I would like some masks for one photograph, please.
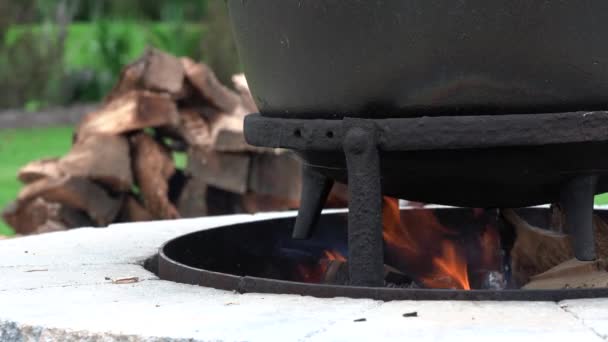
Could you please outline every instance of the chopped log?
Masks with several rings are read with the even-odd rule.
[[[63,205],[59,208],[59,215],[58,219],[67,229],[86,227],[90,227],[94,226],[94,224],[90,217],[84,211],[76,209]]]
[[[121,222],[139,222],[150,221],[154,220],[154,216],[147,210],[133,194],[128,194],[125,198],[123,205],[121,209],[119,217]]]
[[[244,153],[222,153],[194,147],[188,150],[188,158],[187,173],[190,175],[197,175],[204,184],[210,185],[220,189],[240,194],[247,193],[247,182],[249,174],[250,156]]]
[[[64,173],[59,166],[59,158],[50,158],[31,162],[20,169],[18,175],[18,179],[24,184],[29,184],[44,178],[58,178],[63,177]]]
[[[203,179],[197,175],[192,175],[187,181],[183,190],[177,203],[178,210],[181,216],[185,218],[191,218],[205,216],[208,214],[207,201],[207,185]]]
[[[8,205],[3,211],[2,215],[4,220],[8,224],[14,229],[16,233],[25,235],[37,233],[38,229],[42,226],[53,216],[53,212],[57,211],[57,204],[49,203],[39,197],[37,199],[23,203],[15,201]]]
[[[594,235],[595,239],[596,251],[598,258],[603,259],[608,259],[608,224],[598,215],[594,215],[593,219],[594,229]]]
[[[210,148],[213,143],[213,138],[211,135],[211,130],[207,121],[203,119],[199,112],[193,109],[184,109],[180,111],[180,121],[177,132],[185,142],[194,147],[203,147]]]
[[[113,135],[117,135],[128,132],[153,127],[168,125],[177,125],[179,122],[179,115],[174,101],[167,94],[160,94],[144,91],[132,91],[121,96],[113,100],[98,111],[88,114],[80,124],[78,131],[78,141],[87,135],[97,135],[102,134]]]
[[[265,153],[275,153],[276,150],[268,148],[253,146],[248,144],[245,140],[243,132],[236,131],[230,130],[222,130],[217,133],[213,147],[214,150],[220,152],[230,152],[235,153],[242,152]]]
[[[240,104],[240,100],[239,96],[219,82],[211,69],[207,65],[200,63],[196,63],[192,60],[188,58],[182,58],[181,61],[185,71],[186,77],[201,97],[216,108],[225,113],[230,113]]]
[[[62,223],[54,220],[48,220],[43,224],[36,229],[35,234],[42,234],[55,232],[64,231],[68,229],[68,227]]]
[[[142,79],[146,66],[145,56],[141,58],[123,68],[118,82],[106,97],[104,101],[105,104],[109,103],[129,92],[142,89],[141,88]]]
[[[259,195],[269,195],[278,198],[282,198],[291,202],[299,202],[301,191],[301,162],[296,157],[293,152],[285,151],[279,151],[273,154],[267,153],[253,155],[251,161],[251,169],[248,179],[248,190]]]
[[[139,133],[132,138],[134,151],[133,162],[134,175],[141,192],[145,207],[156,219],[171,219],[178,218],[179,214],[177,210],[168,198],[169,187],[168,182],[170,178],[175,172],[175,167],[170,154],[163,146],[159,144],[151,137],[144,133]]]
[[[74,145],[69,153],[59,161],[59,167],[67,174],[91,179],[108,186],[112,190],[116,192],[125,192],[130,190],[133,185],[133,178],[131,170],[130,151],[128,140],[124,136],[106,135],[90,135],[83,138]]]
[[[18,203],[26,203],[37,198],[42,198],[48,202],[60,203],[73,208],[82,210],[86,212],[96,225],[101,226],[105,226],[112,222],[119,212],[121,205],[121,199],[113,198],[102,188],[91,181],[80,177],[65,176],[60,178],[54,179],[46,178],[30,184],[20,191],[18,198]]]
[[[523,287],[523,289],[555,289],[608,287],[608,273],[606,270],[608,263],[605,258],[594,261],[580,261],[575,259],[571,259],[560,264],[541,274],[531,277],[530,282]]]
[[[532,226],[525,221],[512,209],[501,210],[502,215],[508,223],[512,225],[516,233],[516,239],[511,252],[513,277],[518,285],[526,284],[532,276],[542,273],[572,258],[574,254],[571,246],[571,242],[568,235],[562,234]]]
[[[149,49],[144,56],[145,64],[145,69],[143,75],[143,87],[149,90],[168,93],[174,95],[180,94],[184,86],[185,72],[180,59],[156,49]]]

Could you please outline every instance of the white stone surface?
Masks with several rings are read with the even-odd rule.
[[[608,341],[608,299],[565,301],[560,303],[544,302],[454,302],[404,301],[387,302],[339,298],[324,299],[287,295],[241,294],[162,281],[141,267],[142,261],[154,254],[162,243],[173,237],[192,231],[227,224],[293,214],[289,213],[248,216],[233,216],[112,226],[104,229],[83,229],[4,241],[0,241],[0,341],[393,341],[540,341]],[[113,284],[111,279],[137,277],[140,281],[130,284]],[[402,317],[408,312],[418,312],[418,317]]]

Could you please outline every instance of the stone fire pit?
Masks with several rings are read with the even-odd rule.
[[[196,230],[241,222],[294,215],[284,214],[244,215],[121,225],[115,225],[102,229],[82,229],[10,240],[0,241],[0,341],[226,341],[322,341],[419,340],[506,341],[529,340],[566,341],[608,341],[608,299],[578,300],[559,302],[450,302],[404,301],[386,302],[340,298],[322,299],[289,295],[241,294],[162,281],[143,267],[144,261],[154,255],[162,243],[174,237]]]

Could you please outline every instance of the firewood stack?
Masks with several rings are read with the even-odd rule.
[[[114,222],[127,222],[202,216],[206,215],[294,208],[298,206],[300,187],[300,162],[288,151],[256,148],[246,144],[243,135],[243,120],[246,115],[257,111],[243,75],[233,76],[235,92],[221,84],[209,67],[188,58],[178,58],[156,50],[149,50],[142,58],[124,68],[119,81],[98,110],[87,114],[75,130],[71,152],[62,157],[35,161],[21,168],[18,178],[24,185],[16,200],[4,210],[2,218],[20,234],[31,234],[87,226],[105,226]],[[185,169],[176,168],[175,153],[185,153],[187,162]]]

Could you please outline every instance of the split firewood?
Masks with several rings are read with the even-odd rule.
[[[173,99],[180,99],[186,97],[189,91],[185,82],[185,73],[180,59],[156,49],[149,49],[141,58],[123,68],[118,82],[110,92],[103,103],[108,103],[128,92],[145,89],[155,91],[169,93]]]
[[[72,228],[91,227],[95,225],[87,213],[81,210],[69,207],[65,205],[61,205],[59,212],[59,216],[57,220],[66,227],[71,229]]]
[[[106,97],[103,103],[107,104],[122,96],[127,93],[137,90],[140,90],[143,76],[146,66],[146,62],[145,58],[141,58],[123,68],[118,82]]]
[[[179,122],[179,114],[175,103],[168,95],[149,92],[147,91],[132,91],[121,96],[113,100],[98,111],[88,114],[81,123],[77,131],[79,140],[88,135],[96,135],[100,134],[115,135],[147,128],[168,125],[176,126]]]
[[[594,229],[594,234],[596,250],[599,259],[608,259],[608,224],[598,215],[594,215],[593,219]]]
[[[120,212],[120,221],[125,222],[139,222],[150,221],[154,220],[154,216],[140,203],[138,199],[131,194],[130,194],[125,197],[122,208]]]
[[[523,287],[523,289],[556,289],[579,288],[603,288],[608,287],[608,274],[607,269],[608,263],[605,258],[594,261],[580,261],[573,258],[558,265],[543,273],[531,277],[530,282]]]
[[[268,195],[294,202],[299,202],[301,195],[301,163],[296,157],[294,153],[289,151],[278,151],[272,154],[268,153],[256,154],[252,156],[247,188],[251,192],[261,195]],[[280,172],[273,172],[269,170],[280,170]]]
[[[59,204],[55,203],[50,203],[40,198],[34,200],[21,203],[14,201],[5,208],[2,215],[4,220],[14,229],[16,233],[25,235],[38,233],[39,229],[54,217],[56,217],[59,210]]]
[[[112,222],[116,217],[121,206],[121,199],[112,197],[101,187],[89,180],[80,177],[65,176],[60,178],[54,179],[46,178],[30,184],[20,191],[18,198],[18,203],[26,203],[37,198],[41,198],[49,202],[59,203],[73,208],[85,211],[97,226],[105,226]]]
[[[44,178],[61,178],[64,174],[59,165],[59,158],[50,158],[34,161],[29,163],[20,169],[18,175],[18,179],[24,184],[29,184]]]
[[[175,167],[171,156],[167,149],[158,143],[151,137],[144,133],[139,133],[132,138],[133,148],[134,148],[133,163],[134,175],[141,192],[145,207],[156,219],[174,219],[180,216],[177,210],[169,200],[168,196],[169,190],[169,180],[175,172]]]
[[[145,68],[142,79],[143,87],[149,90],[161,92],[166,92],[175,96],[183,91],[185,76],[185,72],[180,59],[156,49],[149,49],[144,56],[145,64]]]
[[[176,132],[183,138],[183,140],[191,146],[211,148],[213,144],[213,139],[211,135],[211,130],[207,121],[194,109],[185,109],[180,111],[180,122]]]
[[[245,140],[243,132],[236,131],[232,130],[222,130],[217,133],[213,147],[214,150],[220,152],[226,152],[237,153],[242,152],[265,153],[279,153],[280,150],[249,145]]]
[[[130,151],[128,140],[124,136],[108,135],[91,135],[85,137],[76,143],[68,154],[59,160],[59,167],[64,173],[68,173],[74,176],[88,178],[108,186],[112,190],[118,192],[125,192],[130,190],[133,185],[133,178],[131,170]]]
[[[186,172],[190,175],[195,175],[202,183],[224,190],[239,194],[243,194],[247,192],[248,186],[248,179],[250,163],[250,155],[243,153],[220,153],[200,148],[193,147],[188,150],[188,160]]]
[[[506,221],[514,227],[516,235],[516,239],[511,252],[513,277],[518,285],[526,284],[532,276],[542,273],[572,258],[574,254],[571,246],[571,242],[568,235],[555,232],[535,227],[529,224],[525,221],[512,209],[504,209],[501,212]]]
[[[179,213],[182,217],[191,218],[205,216],[208,214],[207,201],[207,185],[205,181],[197,175],[191,175],[188,179],[181,193],[177,203]]]
[[[211,69],[207,65],[200,63],[196,63],[192,60],[188,58],[182,58],[181,60],[187,79],[202,98],[224,113],[231,113],[240,102],[239,96],[219,82]]]

